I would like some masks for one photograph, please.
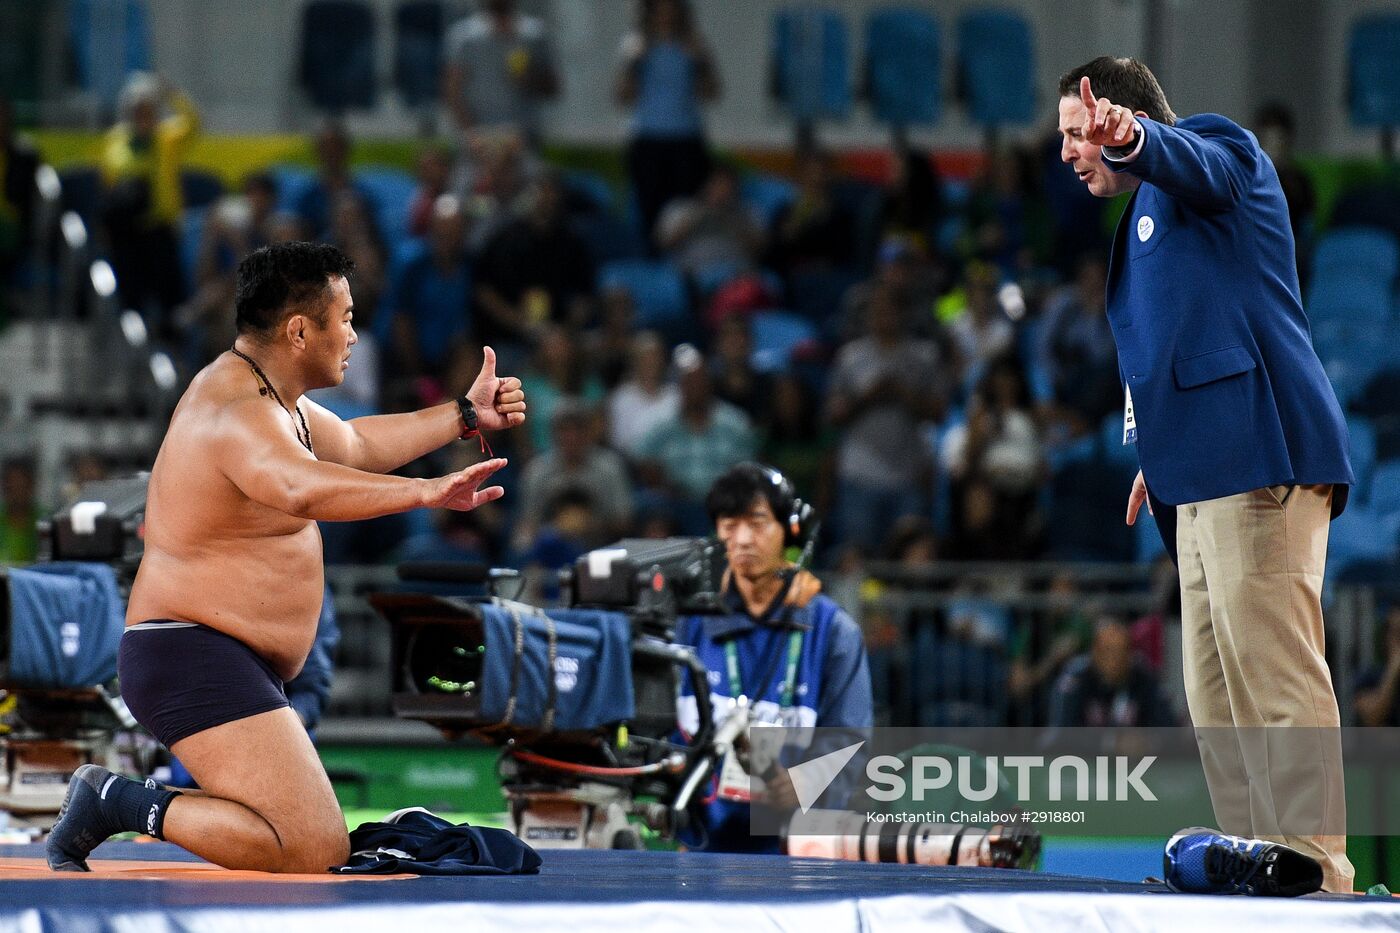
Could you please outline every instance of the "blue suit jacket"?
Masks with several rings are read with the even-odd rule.
[[[1175,505],[1218,498],[1276,484],[1335,484],[1333,515],[1341,513],[1352,478],[1344,416],[1312,345],[1309,326],[1302,307],[1289,214],[1275,168],[1252,134],[1222,116],[1202,113],[1171,126],[1141,119],[1145,140],[1134,162],[1105,164],[1143,179],[1116,228],[1107,287],[1108,315],[1119,353],[1120,376],[1131,392],[1137,426],[1137,453],[1168,551],[1175,554]]]

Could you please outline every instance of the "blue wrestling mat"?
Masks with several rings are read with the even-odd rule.
[[[1196,897],[1171,894],[1162,886],[1008,870],[880,865],[767,856],[734,856],[668,852],[546,851],[539,875],[506,877],[416,877],[278,876],[218,870],[165,843],[107,843],[93,854],[93,874],[76,876],[48,873],[39,846],[0,846],[0,931],[53,932],[110,930],[223,931],[233,929],[351,933],[392,930],[528,930],[568,928],[573,933],[643,929],[717,930],[727,933],[757,929],[881,932],[900,929],[1045,930],[1226,928],[1325,929],[1400,928],[1400,903],[1378,898],[1318,896],[1295,900]]]

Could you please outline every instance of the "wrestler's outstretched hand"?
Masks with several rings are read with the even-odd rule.
[[[483,351],[483,367],[466,395],[477,411],[479,430],[498,430],[522,424],[525,420],[526,403],[521,381],[515,377],[498,377],[496,373],[496,356],[492,347],[484,346]]]
[[[475,464],[463,470],[438,478],[426,481],[423,506],[433,508],[445,508],[460,511],[468,511],[501,497],[505,492],[501,486],[491,486],[481,489],[480,485],[508,463],[505,458],[496,458]]]

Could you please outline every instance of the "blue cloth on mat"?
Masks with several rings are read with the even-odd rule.
[[[350,833],[351,855],[347,865],[331,868],[332,872],[350,874],[492,875],[537,874],[542,859],[533,848],[506,830],[452,824],[420,807],[389,814],[386,822],[363,823]]]

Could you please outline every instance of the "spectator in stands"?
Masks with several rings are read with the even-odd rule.
[[[1043,201],[1034,191],[1033,174],[1028,165],[1028,154],[1017,147],[994,149],[989,156],[983,173],[971,192],[967,209],[969,241],[965,249],[968,254],[995,265],[1006,279],[1015,279],[1049,253],[1050,223]]]
[[[478,509],[467,512],[445,509],[436,509],[431,512],[432,530],[417,533],[403,541],[395,558],[398,563],[413,561],[437,561],[493,563],[497,557],[496,550],[493,546],[490,524],[484,518],[489,509]]]
[[[351,138],[342,123],[332,120],[323,124],[313,141],[318,167],[316,181],[302,192],[293,207],[302,221],[308,237],[319,240],[329,236],[335,216],[336,204],[342,194],[351,193],[357,194],[368,210],[373,204],[373,197],[352,179],[350,167]]]
[[[372,201],[360,191],[351,189],[338,192],[331,203],[331,224],[323,239],[346,253],[355,262],[355,315],[364,330],[372,329],[387,283],[388,249],[381,236],[372,213]]]
[[[36,191],[35,175],[39,164],[39,156],[32,143],[15,132],[12,104],[8,97],[0,96],[0,289],[9,285],[15,269],[22,260],[32,241],[34,207]],[[4,296],[0,293],[0,314],[4,309]]]
[[[771,387],[768,377],[754,369],[752,358],[753,351],[751,321],[747,316],[732,315],[721,320],[716,337],[711,365],[716,397],[733,405],[746,413],[753,422],[760,423],[766,419],[771,398]]]
[[[888,529],[901,515],[922,513],[927,466],[918,453],[921,449],[920,424],[941,414],[945,376],[937,348],[931,341],[908,338],[902,313],[892,294],[883,290],[873,295],[868,311],[866,335],[841,347],[835,360],[827,402],[827,418],[841,431],[836,468],[839,538],[871,555]]]
[[[178,312],[179,329],[186,337],[186,348],[195,354],[196,370],[232,345],[235,334],[234,305],[235,270],[240,259],[254,249],[268,244],[277,197],[276,181],[269,174],[255,173],[245,178],[242,194],[225,196],[206,212],[194,272],[195,291]]]
[[[1015,335],[1013,326],[1002,309],[998,297],[1000,279],[997,269],[988,263],[978,261],[967,264],[961,291],[961,301],[954,300],[948,304],[948,330],[956,348],[964,377],[977,375],[982,365],[1012,348]]]
[[[453,164],[452,154],[447,147],[431,143],[420,151],[417,158],[416,173],[418,184],[409,206],[407,230],[412,237],[428,237],[432,224],[435,207],[439,198],[448,192],[452,180]]]
[[[1129,628],[1116,618],[1106,617],[1096,622],[1090,652],[1068,662],[1054,689],[1050,714],[1050,725],[1064,727],[1149,727],[1174,725],[1176,720],[1156,678],[1133,655]]]
[[[546,519],[546,509],[559,493],[570,487],[586,491],[591,501],[595,531],[603,538],[618,538],[628,530],[632,516],[632,488],[625,462],[618,453],[596,443],[596,415],[592,407],[572,399],[564,399],[554,406],[550,418],[553,442],[549,450],[534,457],[524,471],[519,488],[520,508],[516,526],[517,547],[523,548],[534,536]]]
[[[848,207],[837,196],[834,186],[837,177],[835,162],[829,152],[813,149],[799,154],[796,173],[798,187],[795,199],[780,212],[775,222],[771,254],[773,265],[789,274],[810,269],[827,269],[848,266],[855,258],[856,219]]]
[[[1049,382],[1059,414],[1070,421],[1072,433],[1081,434],[1095,430],[1106,415],[1117,411],[1121,395],[1116,347],[1106,314],[1105,299],[1107,262],[1101,253],[1093,252],[1080,257],[1074,282],[1063,286],[1050,295],[1042,312],[1040,336],[1036,350],[1039,364]]]
[[[968,404],[965,421],[946,432],[939,454],[942,465],[951,481],[955,503],[953,522],[956,530],[969,533],[975,528],[982,532],[962,541],[980,553],[962,555],[974,559],[1025,559],[1038,549],[1041,521],[1038,511],[1038,487],[1045,474],[1043,452],[1030,407],[1029,393],[1019,363],[1010,355],[992,361]],[[991,515],[983,514],[990,496]],[[963,495],[969,485],[977,488],[969,495]]]
[[[675,385],[668,380],[666,346],[660,335],[653,331],[643,331],[633,338],[630,367],[626,379],[611,392],[607,403],[609,444],[627,457],[636,457],[642,441],[657,425],[674,420],[679,410],[679,393]]]
[[[1019,721],[1020,725],[1041,725],[1048,708],[1049,691],[1067,661],[1089,649],[1092,636],[1092,624],[1081,606],[1083,599],[1075,577],[1067,573],[1059,573],[1052,578],[1046,593],[1047,608],[1021,621],[1011,643],[1008,686],[1014,710],[1019,712],[1029,707],[1029,720]]]
[[[533,145],[539,140],[539,105],[557,96],[560,88],[554,50],[542,20],[517,12],[515,0],[484,0],[483,9],[452,25],[446,32],[443,49],[444,77],[443,98],[459,130],[466,136],[470,148],[484,135],[514,135]]]
[[[836,440],[832,427],[822,419],[820,408],[807,384],[793,372],[782,372],[773,376],[769,384],[770,399],[761,428],[761,459],[787,476],[797,488],[808,490],[809,500],[824,514],[831,497],[830,461]]]
[[[552,418],[555,407],[568,400],[585,402],[592,410],[601,407],[605,394],[599,380],[589,369],[586,361],[579,352],[576,334],[561,325],[550,324],[544,327],[538,344],[521,376],[523,385],[530,398],[530,417],[527,423],[528,433],[523,435],[533,453],[542,453],[551,449],[553,441]]]
[[[945,339],[941,325],[934,313],[937,297],[945,290],[947,270],[941,262],[924,254],[923,248],[907,236],[890,235],[878,247],[874,275],[849,287],[842,299],[840,328],[843,339],[855,339],[863,329],[870,300],[875,291],[886,290],[901,308],[910,332],[918,336]]]
[[[1358,725],[1371,727],[1400,726],[1400,703],[1396,702],[1400,694],[1400,603],[1393,603],[1386,610],[1383,628],[1382,663],[1363,672],[1358,679],[1355,690],[1355,706]]]
[[[897,236],[916,244],[927,256],[937,255],[939,229],[944,219],[944,205],[941,181],[928,152],[905,149],[895,154],[893,175],[882,199],[879,227],[882,237]]]
[[[656,225],[655,238],[660,246],[682,270],[696,274],[713,265],[747,268],[756,261],[765,243],[764,231],[755,214],[740,198],[738,176],[732,167],[717,162],[712,168],[701,191],[694,197],[676,199],[665,207]]]
[[[691,506],[690,524],[694,525],[694,509],[699,506],[711,484],[727,469],[736,463],[751,458],[756,448],[754,433],[749,419],[737,408],[715,398],[710,371],[702,354],[691,345],[681,345],[674,354],[674,364],[678,373],[679,405],[675,416],[659,423],[642,439],[637,448],[641,474],[648,486],[668,492],[681,504]]]
[[[1262,147],[1274,164],[1288,207],[1295,245],[1300,280],[1306,280],[1311,258],[1317,198],[1311,178],[1296,160],[1293,149],[1295,134],[1295,123],[1292,110],[1280,101],[1269,101],[1256,112],[1254,131]]]
[[[642,0],[636,29],[623,38],[615,92],[618,102],[633,109],[626,164],[640,212],[644,237],[651,244],[656,221],[665,205],[675,199],[693,197],[705,180],[710,165],[700,106],[719,99],[720,83],[711,52],[696,26],[690,0]]]
[[[461,197],[471,219],[472,236],[470,243],[473,252],[477,253],[504,227],[522,213],[532,185],[540,170],[539,165],[524,149],[523,143],[513,139],[496,139],[478,146],[474,152],[465,153],[454,170],[450,189]]]
[[[36,466],[33,458],[11,458],[0,465],[0,516],[0,564],[30,564],[36,559],[38,546],[37,522],[40,516],[36,493]]]
[[[396,272],[384,308],[388,319],[377,328],[387,342],[388,358],[396,385],[392,389],[395,409],[412,399],[414,409],[430,403],[428,397],[445,398],[449,371],[455,359],[465,352],[472,332],[472,267],[467,250],[467,218],[456,196],[444,193],[434,203],[427,240],[422,248],[414,251]]]
[[[609,391],[617,388],[628,374],[630,368],[634,341],[637,334],[634,301],[630,290],[623,285],[614,283],[604,288],[599,299],[599,326],[585,334],[584,347],[591,367]]]
[[[943,467],[956,485],[974,476],[986,480],[1013,511],[1032,510],[1037,487],[1044,474],[1043,455],[1035,422],[1031,412],[1029,392],[1020,366],[1014,356],[1005,355],[992,361],[969,402],[965,421],[946,432],[940,452]]]
[[[591,317],[596,270],[589,246],[566,222],[563,182],[555,171],[542,172],[532,186],[529,206],[525,215],[501,228],[483,248],[478,264],[479,339],[494,346],[504,341],[527,346],[536,343],[548,324],[581,328]]]
[[[185,293],[176,231],[184,209],[180,178],[185,151],[200,128],[199,114],[188,97],[162,79],[146,73],[136,73],[128,80],[120,96],[121,121],[108,130],[103,142],[100,166],[104,186],[103,219],[121,298],[127,307],[155,312],[157,329],[166,337],[174,336],[173,314]],[[171,114],[161,118],[162,107],[170,108]]]
[[[522,598],[526,601],[557,603],[559,596],[558,571],[571,565],[581,556],[600,542],[592,495],[586,488],[571,486],[561,489],[545,506],[545,522],[537,528],[534,537],[520,553],[518,563],[526,571],[527,589]]]

